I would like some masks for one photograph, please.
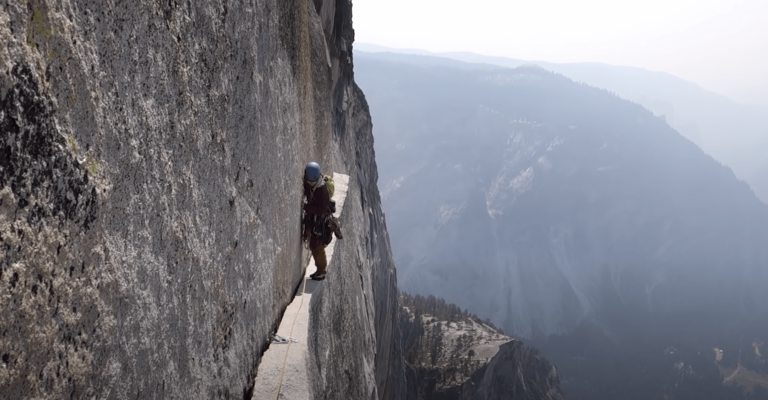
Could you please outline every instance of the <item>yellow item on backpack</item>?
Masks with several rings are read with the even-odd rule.
[[[329,198],[332,198],[334,194],[335,187],[334,186],[334,182],[332,177],[328,175],[324,175],[324,179],[326,184],[329,196]]]

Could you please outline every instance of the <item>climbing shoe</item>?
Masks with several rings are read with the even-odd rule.
[[[310,278],[313,280],[319,281],[325,279],[325,275],[324,273],[320,273],[316,272],[312,274],[311,273]]]

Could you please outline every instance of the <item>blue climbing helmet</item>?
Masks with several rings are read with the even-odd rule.
[[[321,178],[322,174],[320,164],[313,162],[311,162],[306,165],[305,170],[304,178],[308,181],[313,182],[317,181]]]

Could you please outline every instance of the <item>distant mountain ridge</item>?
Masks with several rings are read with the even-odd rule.
[[[666,122],[634,103],[536,67],[490,70],[456,68],[389,61],[358,52],[356,76],[371,106],[382,196],[403,289],[416,293],[438,295],[495,321],[507,331],[522,336],[563,332],[596,315],[623,313],[623,307],[632,307],[645,316],[704,310],[735,316],[762,310],[767,303],[759,287],[766,281],[768,258],[768,209],[742,181],[668,126]],[[735,305],[743,312],[728,314]]]
[[[623,98],[640,104],[657,115],[663,116],[673,127],[716,159],[732,168],[740,179],[747,181],[762,201],[768,204],[768,159],[765,155],[768,150],[768,110],[763,107],[743,105],[701,87],[694,83],[664,72],[651,71],[640,68],[596,63],[554,63],[542,61],[531,61],[463,52],[432,53],[416,49],[396,49],[363,43],[354,45],[358,52],[378,53],[377,58],[386,53],[392,53],[389,58],[394,60],[396,54],[418,55],[433,59],[431,63],[438,63],[438,59],[452,60],[470,63],[460,68],[469,69],[471,65],[482,64],[482,68],[502,67],[515,68],[525,65],[538,65],[548,70],[562,74],[573,80],[611,91]]]
[[[356,53],[356,80],[365,92],[372,116],[381,194],[401,289],[414,293],[439,296],[501,326],[507,333],[528,338],[557,368],[564,393],[572,400],[718,399],[764,399],[759,387],[750,395],[725,380],[720,371],[744,371],[740,379],[768,375],[762,355],[741,354],[742,347],[768,339],[768,245],[768,210],[746,183],[671,127],[666,119],[606,90],[579,83],[536,65],[507,69],[424,56]],[[715,365],[712,348],[724,349],[725,357]]]

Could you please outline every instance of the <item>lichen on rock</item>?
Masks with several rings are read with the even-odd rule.
[[[91,397],[99,392],[90,384],[100,372],[94,368],[94,337],[111,331],[111,324],[100,316],[104,306],[90,274],[94,266],[92,257],[80,258],[71,250],[79,246],[81,236],[91,228],[98,212],[96,187],[84,168],[67,148],[63,137],[56,128],[51,101],[41,92],[36,78],[28,65],[20,61],[10,70],[11,87],[4,91],[0,100],[0,131],[4,132],[0,145],[0,282],[3,288],[0,292],[0,349],[2,360],[0,371],[0,386],[5,394],[15,398],[54,396],[63,397],[67,393]]]

